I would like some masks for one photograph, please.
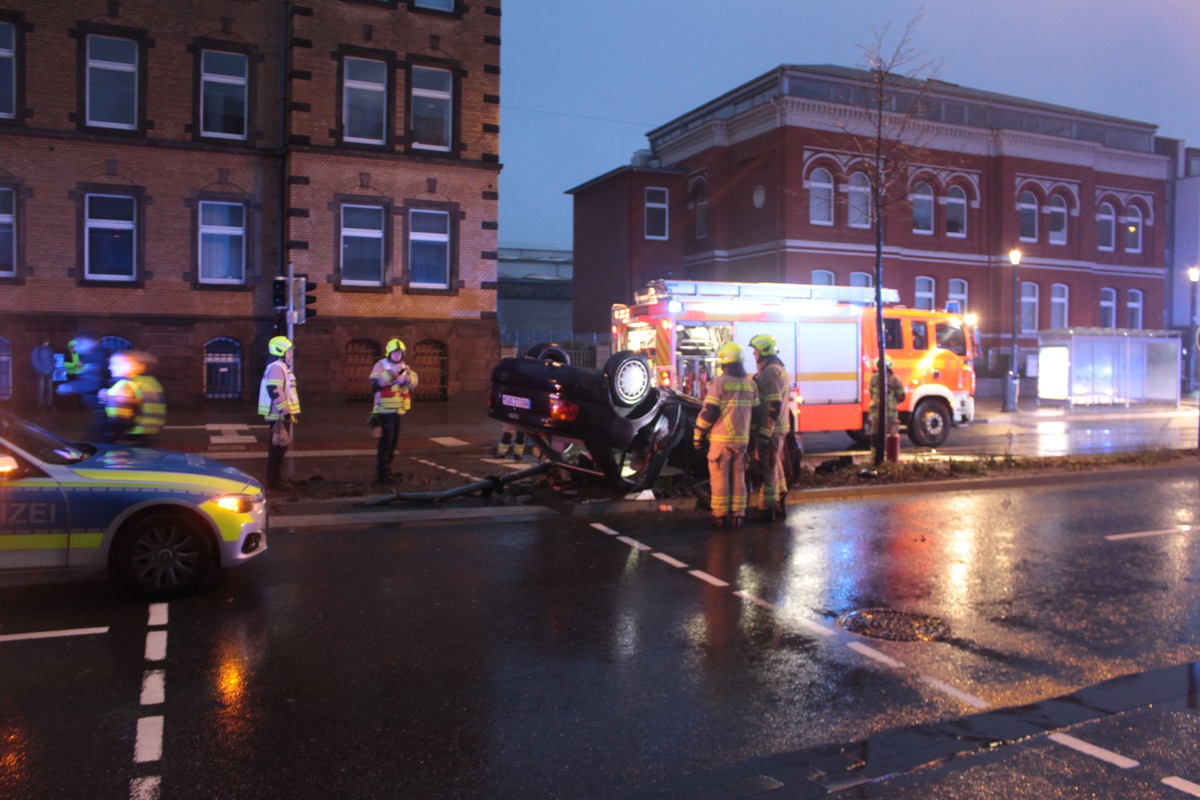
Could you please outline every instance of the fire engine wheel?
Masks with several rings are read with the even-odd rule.
[[[619,351],[610,357],[603,368],[607,378],[611,397],[617,406],[628,408],[636,405],[644,399],[653,387],[653,374],[650,366],[645,357],[632,351]]]
[[[946,441],[951,425],[950,411],[945,402],[939,399],[928,398],[919,402],[913,412],[908,428],[909,439],[916,445],[926,447],[939,447]]]

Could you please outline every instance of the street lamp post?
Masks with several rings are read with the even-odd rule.
[[[1020,291],[1019,268],[1022,254],[1019,249],[1014,249],[1009,252],[1009,259],[1012,266],[1012,333],[1010,367],[1006,377],[1005,392],[1002,407],[1003,412],[1017,412],[1019,390],[1018,359],[1018,337],[1020,329]]]
[[[1188,328],[1191,335],[1191,340],[1188,344],[1189,354],[1189,391],[1196,391],[1197,387],[1196,380],[1196,350],[1200,343],[1200,330],[1197,326],[1197,285],[1200,281],[1200,266],[1192,266],[1187,269],[1187,274],[1192,285],[1189,324]]]

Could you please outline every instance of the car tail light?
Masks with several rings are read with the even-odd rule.
[[[575,403],[567,401],[553,395],[550,399],[550,414],[551,418],[561,421],[572,421],[576,419],[579,411],[579,406]]]

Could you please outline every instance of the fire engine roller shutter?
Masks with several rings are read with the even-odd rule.
[[[834,403],[858,403],[860,396],[859,368],[861,361],[861,348],[859,340],[860,322],[831,322],[801,322],[796,325],[798,364],[794,374],[806,405]]]

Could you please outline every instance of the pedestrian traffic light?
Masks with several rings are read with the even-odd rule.
[[[277,277],[273,279],[272,290],[273,310],[286,312],[289,308],[290,291],[290,280],[286,277]]]
[[[312,306],[316,303],[316,296],[308,293],[315,291],[317,284],[307,280],[306,276],[296,276],[293,288],[294,295],[292,308],[295,313],[295,322],[299,324],[305,322],[309,318],[316,316],[317,312]]]

